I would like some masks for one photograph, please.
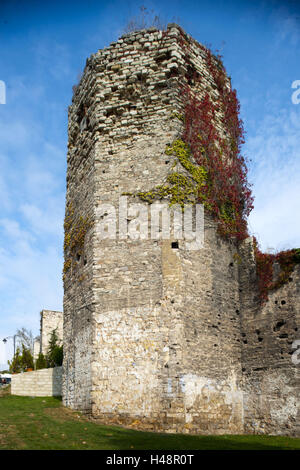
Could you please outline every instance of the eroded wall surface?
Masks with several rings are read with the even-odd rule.
[[[300,364],[296,355],[296,341],[300,339],[299,330],[300,268],[296,266],[290,277],[289,282],[278,289],[269,293],[269,299],[263,307],[259,306],[257,289],[255,281],[256,277],[251,242],[244,252],[241,280],[242,320],[241,324],[243,380],[245,432],[299,435],[300,401]],[[246,272],[246,284],[243,276]]]
[[[42,310],[40,313],[40,352],[45,355],[48,353],[49,343],[50,337],[54,329],[58,337],[58,344],[63,344],[63,312],[58,311],[46,310]]]

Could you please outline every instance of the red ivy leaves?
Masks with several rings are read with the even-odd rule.
[[[207,47],[199,45],[206,59],[206,64],[216,86],[219,96],[218,102],[213,102],[210,95],[206,93],[202,98],[198,98],[192,91],[192,85],[201,82],[201,76],[193,69],[190,59],[190,46],[182,31],[180,43],[185,52],[185,58],[188,65],[187,82],[183,86],[183,97],[185,109],[183,139],[189,146],[196,162],[207,170],[209,177],[199,196],[199,201],[203,202],[208,210],[217,218],[219,230],[224,236],[234,237],[238,240],[242,240],[248,236],[246,218],[253,208],[253,199],[250,186],[247,180],[247,169],[245,160],[241,154],[241,148],[244,141],[244,131],[243,124],[239,116],[240,106],[236,92],[229,84],[224,66],[219,55],[215,57]],[[288,282],[295,265],[300,262],[300,249],[287,250],[274,254],[267,254],[260,251],[255,237],[254,246],[260,300],[262,304],[267,301],[269,290],[275,289]],[[222,137],[217,125],[218,119],[227,133],[227,137]],[[279,263],[279,273],[274,280],[274,263]],[[216,114],[221,110],[221,116]]]
[[[248,236],[246,219],[253,207],[253,200],[247,178],[247,168],[244,159],[241,155],[241,147],[244,142],[244,133],[243,124],[239,117],[240,106],[235,91],[228,86],[225,69],[219,57],[217,58],[206,48],[200,46],[206,55],[206,63],[217,88],[219,98],[215,103],[207,92],[201,99],[192,92],[191,84],[202,81],[200,76],[195,70],[192,77],[190,72],[187,78],[187,82],[182,88],[185,112],[183,139],[189,146],[196,162],[208,171],[208,181],[199,194],[199,200],[204,203],[206,208],[217,218],[219,230],[224,236],[234,237],[238,240],[242,240]],[[227,133],[226,137],[222,136],[217,126],[218,121]],[[186,52],[187,63],[189,63],[189,55],[187,43],[182,42]],[[221,115],[216,114],[220,109]]]
[[[256,268],[258,279],[258,284],[260,301],[263,305],[268,299],[268,294],[270,290],[274,290],[280,287],[289,281],[292,272],[296,264],[300,263],[300,249],[294,249],[282,251],[275,254],[263,253],[259,248],[256,238],[254,236],[254,250],[256,261]],[[280,271],[274,280],[274,264],[278,262]]]
[[[264,253],[259,249],[257,241],[254,236],[254,250],[256,261],[256,269],[258,281],[258,286],[260,301],[261,303],[265,303],[268,299],[268,293],[272,286],[273,278],[273,271],[274,255],[272,254]]]

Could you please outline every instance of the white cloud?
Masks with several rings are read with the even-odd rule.
[[[275,44],[278,47],[280,43],[285,42],[289,44],[293,47],[296,47],[299,43],[300,39],[300,35],[299,16],[295,15],[296,14],[291,15],[287,8],[283,7],[274,12],[273,16],[275,24],[277,31],[277,36]]]
[[[12,114],[8,106],[5,113],[0,118],[0,162],[1,166],[0,187],[1,206],[0,225],[0,339],[14,334],[17,328],[25,327],[32,330],[34,334],[39,334],[39,311],[44,308],[58,310],[62,309],[62,265],[63,227],[65,180],[64,170],[65,164],[64,143],[55,142],[46,134],[42,122],[30,115],[29,110],[16,103]],[[8,357],[0,349],[0,364],[12,355],[12,346],[7,343],[5,350]]]
[[[5,218],[4,219],[0,219],[0,225],[4,230],[6,235],[11,239],[20,239],[25,240],[32,239],[32,237],[27,233],[23,230],[24,231],[21,230],[20,225],[16,220],[12,220]]]
[[[299,216],[300,184],[300,167],[299,163],[300,157],[299,137],[300,121],[300,109],[283,109],[279,112],[266,116],[263,121],[258,124],[257,135],[247,140],[246,152],[254,162],[254,167],[251,173],[251,179],[254,183],[253,188],[255,199],[255,208],[249,218],[249,226],[251,230],[259,239],[263,248],[287,249],[300,246],[300,220]]]
[[[72,74],[71,65],[70,67],[71,54],[69,48],[66,44],[57,42],[52,38],[48,40],[44,38],[41,40],[32,47],[32,51],[35,57],[38,68],[41,70],[47,71],[50,74],[56,79],[62,79],[68,77]]]
[[[55,235],[58,237],[62,237],[62,224],[64,208],[63,206],[64,202],[63,198],[57,197],[58,198],[52,197],[42,209],[32,204],[27,204],[21,205],[20,210],[23,214],[26,220],[28,221],[33,232],[37,234],[50,234]]]
[[[62,259],[60,247],[50,246],[45,249],[40,249],[37,244],[26,241],[27,233],[24,231],[24,236],[20,236],[20,232],[16,234],[16,238],[11,238],[10,246],[1,250],[0,255],[1,276],[0,281],[0,288],[3,293],[0,300],[1,312],[5,312],[5,316],[0,319],[1,332],[7,323],[15,324],[19,328],[23,326],[34,329],[36,334],[39,326],[39,311],[43,308],[55,309],[59,310],[62,305],[62,283],[61,279],[62,263]],[[6,334],[13,334],[8,330]]]

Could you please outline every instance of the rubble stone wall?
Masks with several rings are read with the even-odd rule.
[[[46,355],[48,351],[49,343],[50,338],[53,330],[56,330],[57,335],[59,344],[63,344],[63,312],[58,311],[46,310],[42,310],[40,314],[40,352]]]
[[[184,240],[176,240],[130,239],[117,232],[117,239],[101,238],[99,234],[107,213],[103,212],[103,204],[114,206],[117,216],[120,198],[130,204],[142,202],[131,193],[148,191],[165,181],[176,161],[176,157],[165,154],[166,146],[179,137],[182,127],[181,84],[190,79],[190,67],[202,76],[201,88],[193,91],[198,94],[206,92],[217,99],[216,87],[206,67],[202,49],[176,25],[170,25],[165,32],[150,29],[127,35],[89,58],[82,78],[76,89],[69,111],[69,134],[66,214],[72,213],[72,227],[81,227],[81,245],[71,242],[77,231],[69,227],[66,231],[64,281],[64,355],[63,400],[65,405],[91,413],[104,422],[129,424],[141,428],[170,431],[209,433],[275,432],[293,434],[299,421],[296,377],[298,370],[291,362],[289,341],[296,335],[296,306],[300,304],[296,277],[286,288],[293,291],[294,304],[279,310],[273,296],[263,310],[259,305],[255,279],[252,239],[247,239],[241,247],[220,237],[210,216],[205,215],[205,244],[199,251],[190,250]],[[290,333],[289,339],[274,331],[282,316]],[[128,210],[126,220],[119,222],[133,227],[137,206]],[[282,398],[276,398],[275,383],[285,383]],[[188,62],[182,40],[183,35],[190,46],[190,58]],[[257,371],[257,362],[264,362],[265,370]],[[281,298],[285,291],[280,289],[275,295]],[[219,133],[227,132],[218,122]],[[271,402],[269,408],[265,408],[263,400]],[[257,339],[261,333],[265,338],[261,341]],[[244,335],[249,336],[248,347]],[[276,348],[277,359],[272,357]]]

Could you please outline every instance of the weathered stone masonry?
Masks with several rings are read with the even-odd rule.
[[[47,355],[49,346],[49,343],[53,330],[55,330],[58,338],[58,343],[61,345],[63,342],[63,312],[57,311],[47,310],[43,309],[40,313],[40,336],[39,340],[36,340],[34,344],[34,359],[37,360],[39,353]]]
[[[40,331],[41,351],[45,355],[48,353],[49,343],[52,332],[55,330],[58,338],[58,344],[63,344],[63,312],[58,311],[46,310],[42,310],[40,313]]]
[[[181,30],[175,25],[170,25],[165,33],[151,29],[127,35],[90,57],[69,109],[69,133],[64,281],[64,355],[63,400],[65,405],[91,413],[106,422],[124,423],[156,430],[207,433],[273,432],[295,435],[299,430],[299,368],[291,362],[291,345],[299,327],[299,272],[294,272],[292,281],[270,296],[270,300],[263,309],[259,306],[256,288],[252,240],[248,238],[241,247],[223,239],[217,234],[215,221],[205,214],[205,247],[198,251],[187,250],[183,240],[175,249],[170,240],[100,240],[96,232],[101,217],[97,210],[98,204],[109,203],[117,208],[121,194],[149,190],[165,181],[176,158],[165,154],[166,146],[180,135],[182,122],[173,117],[182,112],[180,81],[187,79],[188,67],[180,40]],[[206,67],[202,51],[192,38],[186,37],[190,45],[192,66],[202,77],[202,82],[212,95],[216,94],[214,83]]]

